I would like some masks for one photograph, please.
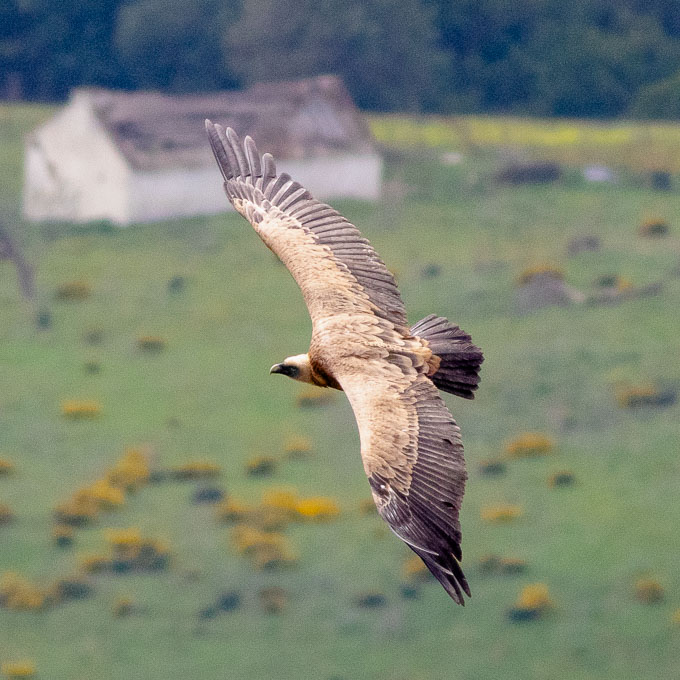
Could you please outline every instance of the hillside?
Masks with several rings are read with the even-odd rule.
[[[0,452],[14,469],[0,476],[0,499],[15,516],[0,528],[0,575],[15,571],[41,588],[76,574],[93,588],[89,597],[26,611],[0,607],[0,664],[28,657],[49,680],[139,678],[150,680],[193,678],[491,679],[576,678],[630,680],[674,677],[678,667],[680,580],[677,564],[680,404],[622,408],[622,389],[676,390],[680,383],[680,193],[651,191],[630,175],[616,183],[588,184],[573,172],[554,185],[501,187],[490,180],[495,162],[485,149],[453,166],[439,163],[439,149],[392,155],[390,196],[382,205],[342,202],[336,206],[366,234],[396,275],[412,322],[434,311],[458,322],[486,353],[477,400],[446,399],[463,432],[470,477],[462,514],[464,564],[474,595],[466,609],[455,607],[436,582],[412,583],[402,570],[410,552],[360,505],[370,495],[359,457],[356,427],[343,394],[309,408],[299,408],[300,386],[267,372],[272,364],[307,348],[311,324],[294,281],[241,218],[233,214],[116,230],[104,225],[28,225],[16,223],[21,167],[19,136],[44,112],[4,108],[2,114],[3,216],[37,270],[38,301],[21,300],[12,263],[0,260]],[[196,487],[218,487],[243,503],[256,504],[267,489],[295,488],[301,496],[336,500],[341,513],[327,522],[292,522],[283,531],[296,563],[280,569],[260,570],[234,546],[233,527],[219,523],[211,505],[191,503]],[[124,503],[74,532],[74,546],[60,549],[53,540],[54,508],[116,466],[126,447],[139,447],[161,477],[125,494]],[[617,275],[633,288],[664,280],[660,294],[608,305],[575,304],[518,315],[513,302],[518,280],[528,268],[558,267],[568,284],[590,296],[602,276]],[[112,528],[131,529],[162,543],[170,556],[168,569],[83,575],[83,559],[104,553]],[[535,621],[513,622],[507,617],[524,585],[546,584],[553,606]],[[553,444],[545,456],[512,458],[506,444],[525,432],[543,433]],[[220,465],[220,476],[199,482],[167,479],[167,470],[198,459]],[[634,585],[642,577],[657,580],[666,591],[660,603],[641,602]],[[276,615],[264,612],[260,591],[274,586],[287,592],[287,606]],[[233,591],[240,593],[240,608],[214,616],[206,611],[221,593]],[[568,257],[569,242],[584,235],[600,237],[601,249]],[[651,217],[669,222],[668,236],[643,239],[637,229]],[[69,419],[64,401],[93,401],[97,416]],[[275,457],[271,476],[249,476],[245,466],[257,456]],[[284,448],[293,435],[311,440],[310,454],[291,461]],[[525,561],[524,571],[490,569],[489,555]],[[482,518],[505,505],[517,506],[520,516],[501,523]],[[483,462],[501,457],[507,468],[501,475],[484,474]],[[550,487],[549,478],[560,470],[573,473],[573,485]],[[357,597],[383,594],[383,606],[359,606]],[[116,615],[122,599],[133,603],[129,616]],[[155,352],[139,346],[144,338],[157,338]],[[76,281],[75,296],[58,289]]]

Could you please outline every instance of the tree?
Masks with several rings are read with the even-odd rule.
[[[370,109],[419,111],[433,109],[441,102],[449,60],[440,46],[432,11],[419,0],[302,0],[293,6],[288,0],[244,0],[241,17],[225,35],[226,59],[229,68],[246,84],[263,80],[291,79],[329,73],[341,74],[359,106]]]
[[[11,0],[9,7],[5,6],[0,24],[6,26],[0,33],[0,65],[20,75],[25,94],[29,99],[50,100],[65,98],[72,86],[79,85],[121,86],[124,82],[123,74],[111,48],[111,39],[115,16],[120,0],[61,0],[57,3],[50,0]]]
[[[189,2],[182,0],[142,0],[121,7],[115,27],[115,43],[120,60],[125,67],[133,88],[153,88],[178,92],[188,92],[235,86],[234,77],[225,69],[221,39],[222,35],[238,12],[238,5],[232,0],[196,0]]]
[[[576,0],[566,3],[561,0],[530,0],[520,3],[508,3],[503,0],[433,0],[438,9],[437,20],[444,46],[452,53],[456,67],[451,89],[456,93],[451,102],[454,110],[466,110],[528,113],[536,115],[581,116],[617,116],[626,111],[638,89],[655,80],[667,77],[680,67],[680,42],[667,33],[680,13],[671,13],[669,0],[652,0],[649,10],[640,0]]]
[[[651,84],[639,91],[630,109],[631,116],[644,119],[680,119],[680,71],[671,77]]]

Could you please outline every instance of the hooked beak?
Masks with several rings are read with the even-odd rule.
[[[278,373],[281,374],[286,374],[286,370],[285,365],[281,363],[273,365],[270,369],[270,374]]]

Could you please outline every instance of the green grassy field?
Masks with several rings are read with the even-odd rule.
[[[450,149],[469,151],[489,150],[525,154],[570,165],[604,164],[617,168],[622,167],[639,171],[680,171],[680,127],[670,122],[646,122],[619,120],[609,121],[593,121],[566,119],[541,119],[476,115],[411,117],[397,114],[368,116],[369,123],[376,138],[387,146],[427,148],[432,151]]]
[[[303,411],[295,405],[300,386],[267,372],[272,363],[307,349],[311,325],[295,282],[236,214],[111,230],[99,227],[9,225],[36,268],[39,300],[33,305],[21,300],[12,264],[0,260],[0,456],[15,462],[15,473],[0,478],[0,499],[14,510],[15,521],[0,528],[0,573],[14,570],[42,585],[76,572],[82,556],[103,550],[107,527],[134,527],[172,546],[171,568],[158,574],[95,575],[93,597],[36,612],[0,610],[0,663],[32,658],[41,678],[53,680],[318,678],[388,680],[667,679],[680,671],[680,627],[671,620],[680,603],[680,573],[677,568],[680,405],[630,410],[618,407],[614,389],[620,382],[680,385],[680,193],[656,193],[632,184],[588,186],[576,180],[542,187],[499,188],[479,179],[486,159],[445,167],[420,155],[389,170],[413,190],[408,199],[381,204],[338,202],[337,207],[360,227],[396,274],[412,321],[434,311],[458,322],[486,352],[481,387],[474,402],[446,397],[463,433],[470,476],[462,513],[464,564],[474,595],[465,610],[454,605],[436,582],[420,586],[416,600],[401,597],[403,560],[411,553],[375,517],[360,515],[359,502],[370,494],[360,461],[354,416],[340,393],[327,405]],[[340,518],[330,523],[292,525],[286,530],[300,558],[296,567],[281,571],[258,571],[229,544],[230,529],[217,523],[209,507],[190,504],[194,483],[164,483],[143,488],[90,527],[77,530],[74,549],[57,549],[50,538],[53,508],[80,487],[101,477],[127,446],[148,445],[162,468],[202,457],[222,465],[221,485],[240,499],[257,501],[267,487],[293,486],[303,494],[333,496],[341,506]],[[550,308],[521,317],[512,312],[515,281],[524,268],[548,263],[563,268],[568,284],[592,293],[596,277],[617,272],[639,286],[664,278],[662,294],[615,305]],[[18,214],[19,136],[44,112],[3,109],[1,206],[10,219]],[[504,443],[525,431],[544,432],[556,441],[551,456],[509,462],[504,476],[482,476],[478,463],[502,454]],[[254,454],[280,455],[290,434],[310,436],[315,452],[308,460],[283,462],[271,478],[248,477],[243,466]],[[542,620],[512,624],[506,615],[524,585],[538,582],[547,584],[555,606]],[[527,560],[525,574],[485,575],[478,562],[489,553]],[[242,608],[207,621],[197,615],[221,592],[235,589],[243,594]],[[102,405],[99,418],[72,423],[60,414],[65,399],[94,399]],[[256,592],[277,585],[289,592],[288,608],[277,616],[263,613]],[[662,603],[645,605],[634,597],[634,582],[643,575],[656,578],[666,590]],[[507,503],[520,505],[524,514],[506,525],[481,520],[482,507]],[[79,303],[54,301],[58,285],[77,280],[89,283],[93,294]],[[655,240],[639,238],[636,228],[649,215],[668,219],[672,234]],[[602,250],[567,258],[568,241],[585,233],[601,237]],[[167,350],[154,356],[138,351],[135,340],[144,334],[164,337]],[[385,594],[387,605],[373,610],[357,607],[356,597],[369,591]],[[577,479],[572,487],[549,488],[548,476],[567,468]],[[129,596],[138,608],[129,618],[113,617],[114,602]],[[36,308],[50,309],[52,328],[36,330]],[[188,282],[183,292],[168,293],[168,281],[178,275]],[[90,330],[101,330],[102,344],[89,346],[82,338]],[[86,373],[85,362],[99,362],[100,373]],[[442,268],[438,276],[423,275],[432,263]]]

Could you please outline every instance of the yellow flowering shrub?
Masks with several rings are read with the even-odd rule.
[[[516,574],[526,571],[527,565],[526,561],[520,558],[504,557],[499,560],[499,568],[502,573],[507,574]]]
[[[0,526],[5,524],[9,524],[14,518],[14,513],[8,505],[4,503],[0,503]]]
[[[233,544],[238,552],[249,557],[257,569],[269,569],[290,566],[296,563],[297,559],[287,539],[283,534],[263,531],[255,527],[247,525],[240,525],[232,531],[231,539]]]
[[[245,467],[247,475],[256,476],[267,476],[273,473],[277,466],[277,460],[271,456],[255,456],[246,461]]]
[[[0,669],[3,675],[9,680],[13,680],[21,678],[31,678],[35,677],[36,671],[36,666],[32,661],[28,660],[4,662]]]
[[[125,501],[125,496],[123,490],[116,486],[112,486],[107,479],[103,479],[97,481],[78,492],[77,497],[88,498],[102,510],[111,510],[119,507],[123,505]]]
[[[526,561],[520,558],[508,557],[501,557],[494,554],[482,556],[479,561],[479,566],[482,573],[491,574],[500,574],[509,575],[521,573],[526,571],[527,565]]]
[[[506,455],[511,458],[520,458],[542,456],[551,453],[554,447],[554,443],[552,439],[540,433],[532,432],[527,432],[520,435],[506,444],[505,449]]]
[[[617,275],[616,280],[615,287],[618,292],[623,292],[627,291],[632,290],[633,286],[632,282],[629,278]]]
[[[550,596],[548,586],[543,583],[535,583],[525,586],[521,591],[515,605],[518,609],[525,610],[531,610],[537,612],[544,612],[554,607],[554,603]]]
[[[14,572],[6,572],[0,578],[0,607],[4,607],[8,609],[18,611],[39,610],[43,608],[46,602],[46,594],[34,584],[19,574]]]
[[[73,527],[63,524],[56,524],[52,530],[52,538],[55,544],[60,547],[68,547],[73,544],[74,536]]]
[[[119,597],[114,603],[112,612],[114,617],[119,618],[125,617],[131,615],[134,611],[134,602],[131,598],[127,597]]]
[[[671,617],[671,622],[676,625],[680,625],[680,608],[674,611]]]
[[[64,417],[73,420],[97,418],[101,413],[101,405],[97,402],[93,400],[66,400],[61,403],[61,412]]]
[[[55,518],[58,523],[73,526],[84,526],[96,518],[100,512],[110,511],[120,507],[126,502],[125,493],[136,489],[149,481],[149,467],[146,455],[140,449],[126,449],[123,455],[105,475],[104,477],[87,486],[76,491],[70,498],[55,509]]]
[[[14,471],[15,467],[13,463],[9,460],[4,458],[0,458],[0,476],[8,475]]]
[[[656,579],[647,577],[638,579],[635,583],[635,594],[637,599],[644,603],[651,604],[661,602],[664,598],[664,588]]]
[[[327,497],[319,496],[321,497],[312,497],[299,500],[296,507],[297,514],[305,519],[320,521],[326,521],[334,519],[340,514],[340,508],[336,501]]]
[[[233,529],[231,536],[231,540],[237,551],[242,554],[248,554],[253,552],[259,547],[265,546],[277,549],[284,550],[287,548],[287,539],[283,534],[270,532],[266,532],[256,527],[248,525],[239,525]]]
[[[414,555],[405,559],[402,566],[402,574],[405,579],[411,581],[428,579],[432,576],[429,570],[423,561],[418,556]]]
[[[109,530],[106,534],[106,538],[109,549],[109,554],[92,556],[81,562],[81,568],[91,573],[106,571],[123,572],[132,570],[141,571],[154,571],[165,569],[170,561],[170,548],[164,543],[157,540],[143,537],[140,531],[136,528]]]
[[[307,457],[312,452],[312,441],[307,437],[299,435],[293,435],[288,437],[284,443],[284,452],[287,457],[291,459],[298,459]]]
[[[142,544],[142,538],[140,530],[136,528],[123,529],[107,530],[106,537],[107,542],[114,552],[133,553],[137,553]]]
[[[328,404],[333,398],[331,391],[327,388],[316,387],[312,386],[301,391],[296,398],[296,403],[299,408],[311,408]]]
[[[425,147],[459,151],[470,149],[498,149],[518,151],[523,155],[528,152],[531,157],[559,161],[569,165],[581,167],[593,164],[612,166],[624,165],[635,170],[679,172],[680,134],[672,121],[667,123],[651,122],[646,123],[571,121],[564,120],[482,115],[465,115],[445,116],[425,115],[416,117],[396,114],[373,114],[367,117],[371,130],[380,144],[409,149]]]
[[[110,556],[104,555],[89,555],[80,559],[79,566],[81,570],[87,573],[93,573],[91,574],[100,573],[109,570],[111,562]]]
[[[233,522],[242,521],[246,519],[252,511],[252,507],[247,505],[235,497],[230,496],[216,505],[216,515],[219,520],[225,522]]]
[[[562,269],[551,265],[539,265],[523,270],[517,278],[517,284],[521,286],[530,283],[536,276],[550,276],[550,277],[562,280],[564,279],[564,273]]]
[[[55,299],[62,301],[81,301],[87,299],[91,294],[91,287],[89,283],[81,280],[67,282],[58,286],[55,292]]]
[[[182,464],[171,469],[171,475],[176,479],[181,481],[203,479],[208,479],[216,477],[220,475],[222,471],[219,465],[210,461],[204,460],[195,460]]]
[[[70,499],[55,508],[55,518],[57,523],[64,524],[71,526],[84,526],[97,518],[101,508],[101,503],[94,496],[87,487],[86,488],[75,492]]]
[[[270,587],[262,589],[259,593],[259,600],[265,612],[271,614],[281,613],[287,607],[288,597],[286,591],[279,587]]]
[[[264,545],[256,547],[251,556],[254,567],[259,570],[271,570],[289,567],[297,564],[297,558],[290,549]]]
[[[480,514],[482,520],[497,523],[506,523],[514,520],[522,516],[523,512],[521,506],[517,505],[493,505],[482,507]]]
[[[248,523],[265,531],[278,531],[284,529],[288,524],[296,519],[296,516],[286,509],[272,506],[260,505],[252,510],[248,516]]]
[[[149,481],[150,471],[148,456],[142,449],[136,448],[126,448],[123,455],[108,472],[107,477],[108,482],[111,486],[118,487],[127,491],[132,491],[144,485]]]
[[[659,390],[652,384],[643,384],[645,385],[629,386],[619,385],[615,391],[615,398],[619,407],[624,408],[634,408],[652,404],[660,398],[661,394]]]
[[[85,525],[96,519],[99,513],[99,504],[87,494],[82,495],[76,494],[72,498],[56,507],[54,513],[55,519],[58,523],[76,527]]]
[[[289,512],[293,516],[296,512],[299,501],[299,497],[297,491],[291,488],[284,489],[280,488],[271,488],[264,491],[262,499],[262,506],[269,507]]]
[[[669,233],[670,228],[666,220],[659,218],[651,218],[644,221],[640,226],[638,232],[640,236],[647,237],[656,237],[663,236]]]

